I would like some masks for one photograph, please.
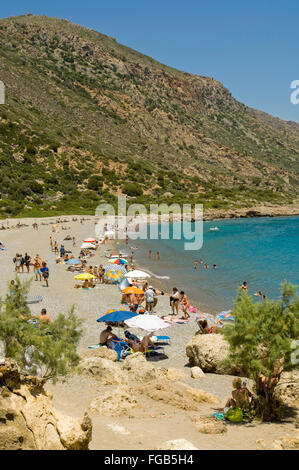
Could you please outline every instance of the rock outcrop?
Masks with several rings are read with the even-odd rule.
[[[291,372],[283,372],[281,375],[280,380],[275,390],[276,397],[280,399],[287,405],[299,408],[299,370],[295,370]]]
[[[116,385],[123,384],[127,382],[127,376],[122,370],[119,363],[115,362],[111,360],[98,357],[86,357],[81,360],[80,365],[80,370],[82,373],[100,381],[103,385]]]
[[[218,434],[225,433],[227,430],[225,423],[214,418],[207,418],[195,417],[195,418],[191,420],[193,421],[195,425],[197,430],[201,433],[208,434]]]
[[[222,361],[228,357],[229,351],[229,345],[228,343],[221,334],[197,334],[189,341],[186,347],[186,354],[189,359],[190,366],[198,366],[205,372],[223,374],[242,375],[242,371],[241,367],[235,366],[230,367],[222,365]]]
[[[221,367],[220,362],[226,359],[228,355],[229,349],[228,343],[221,334],[214,334],[200,335],[200,334],[193,337],[186,346],[186,353],[192,366],[198,366],[205,372],[213,372],[220,373]]]
[[[43,380],[33,376],[22,375],[18,367],[14,361],[7,359],[4,365],[0,367],[0,449],[5,450],[87,450],[91,439],[92,429],[91,421],[86,413],[82,420],[64,416],[56,411],[49,396],[43,388]]]
[[[145,410],[144,402],[150,400],[183,410],[198,411],[200,404],[204,403],[219,404],[219,400],[215,395],[193,388],[186,384],[178,381],[185,377],[185,374],[176,369],[169,369],[158,367],[148,362],[142,353],[136,353],[127,357],[123,363],[114,363],[108,360],[100,358],[86,358],[81,361],[81,367],[94,378],[98,379],[102,385],[113,385],[118,384],[117,388],[111,388],[100,395],[91,402],[90,407],[90,412],[98,412],[104,415],[115,416],[125,415],[132,412],[133,409],[138,407],[138,410]]]

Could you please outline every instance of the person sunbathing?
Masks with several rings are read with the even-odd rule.
[[[232,396],[227,400],[226,407],[231,407],[235,408],[236,407],[240,408],[245,411],[248,411],[250,407],[250,403],[252,395],[252,394],[247,388],[245,383],[242,384],[241,378],[237,378],[233,380],[232,384],[235,389],[232,392]]]
[[[150,345],[151,346],[155,347],[150,339],[150,338],[152,335],[152,333],[146,335],[140,342],[136,340],[137,339],[133,340],[128,338],[126,338],[126,341],[134,352],[144,352],[148,351]]]

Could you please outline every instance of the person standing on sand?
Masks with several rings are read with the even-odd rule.
[[[179,299],[180,297],[178,289],[175,287],[174,286],[172,293],[172,294],[170,297],[170,305],[172,309],[172,315],[178,315],[179,312],[178,311]],[[175,312],[176,309],[176,314]]]
[[[53,250],[53,240],[51,235],[50,237],[50,248],[52,252]]]
[[[75,237],[73,237],[73,247],[77,246],[76,245]]]
[[[23,274],[24,272],[24,267],[25,261],[23,255],[20,255],[20,267],[22,271]]]
[[[44,280],[46,284],[46,287],[49,287],[48,283],[49,275],[49,267],[48,269],[47,264],[46,262],[42,262],[42,267],[40,269],[40,273],[41,271]]]
[[[152,313],[153,313],[154,304],[154,300],[155,294],[154,290],[152,286],[148,286],[150,287],[145,291],[146,307],[145,306],[146,310]]]
[[[40,269],[42,266],[42,261],[38,254],[37,254],[34,259],[33,262],[35,277],[35,281],[41,281],[41,273]],[[38,278],[39,276],[39,280]]]
[[[27,274],[28,273],[30,272],[31,256],[28,255],[26,251],[24,258],[25,265],[27,270]]]
[[[184,316],[183,317],[184,319],[188,319],[190,316],[186,309],[188,309],[190,304],[189,303],[187,296],[184,292],[185,291],[181,291],[180,294],[180,299],[183,311]]]

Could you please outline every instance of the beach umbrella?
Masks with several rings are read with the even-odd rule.
[[[120,323],[124,321],[139,315],[130,311],[120,310],[116,310],[106,314],[98,319],[97,322]]]
[[[217,326],[221,328],[223,326],[220,320],[221,319],[217,320],[216,317],[212,314],[204,313],[200,313],[196,316],[196,320],[206,320],[208,324],[209,327],[213,326]]]
[[[107,262],[114,264],[120,265],[124,265],[128,263],[129,262],[125,259],[121,258],[112,258]]]
[[[96,246],[94,244],[90,243],[82,243],[81,248],[82,249],[96,249]]]
[[[169,327],[170,325],[163,320],[157,316],[153,315],[143,314],[145,315],[138,315],[126,320],[124,320],[124,323],[128,326],[132,328],[139,328],[145,330],[149,332],[154,332],[154,331],[163,329]]]
[[[105,272],[105,278],[108,280],[115,281],[119,281],[124,277],[124,273],[120,270],[117,268],[113,268],[115,269],[111,269]]]
[[[127,311],[123,308],[118,308],[120,309],[111,309],[106,312],[105,315],[109,314],[116,311]]]
[[[97,241],[97,239],[95,238],[86,238],[85,240],[84,238],[84,243],[96,243]]]
[[[126,287],[124,290],[120,291],[124,294],[135,294],[139,295],[144,294],[144,291],[141,289],[135,286],[128,286],[130,287]]]
[[[214,319],[214,315],[213,314],[203,313],[199,313],[198,315],[197,313],[196,320],[201,320]]]
[[[80,274],[75,276],[74,279],[79,280],[85,280],[94,279],[97,277],[89,273],[82,273]]]
[[[82,263],[79,259],[73,258],[72,259],[68,259],[65,264],[69,265],[73,265],[82,264]]]
[[[113,237],[115,236],[115,232],[111,230],[109,231],[104,232],[104,237],[114,238]]]
[[[124,277],[121,281],[118,286],[119,290],[122,291],[126,288],[130,286],[131,286],[131,285],[128,279]]]
[[[106,265],[105,264],[104,268],[106,272],[110,270],[114,270],[117,269],[123,273],[124,275],[127,272],[124,266],[122,265],[115,265],[112,263],[110,263]]]
[[[226,310],[228,311],[223,311],[216,315],[215,319],[217,320],[226,321],[235,321],[235,318],[230,314],[231,310]]]
[[[196,316],[196,320],[206,320],[208,322],[208,326],[217,326],[217,321],[215,320],[215,316],[211,314],[205,313],[200,313]]]
[[[136,279],[141,278],[149,278],[150,276],[149,274],[143,271],[139,270],[132,270],[134,271],[130,271],[125,274],[125,277],[128,278]]]

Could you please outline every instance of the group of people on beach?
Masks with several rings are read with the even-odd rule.
[[[25,272],[24,267],[26,268],[26,272],[30,274],[30,266],[33,266],[33,271],[35,275],[35,281],[41,281],[42,277],[45,282],[45,287],[49,286],[48,282],[49,278],[49,269],[46,261],[41,258],[39,254],[38,254],[33,258],[26,252],[24,256],[22,254],[16,253],[15,257],[13,258],[13,262],[15,266],[15,271],[17,274]]]

